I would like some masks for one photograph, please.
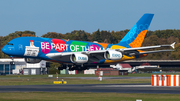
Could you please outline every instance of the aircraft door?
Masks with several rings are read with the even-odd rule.
[[[21,51],[23,51],[23,45],[21,44],[18,45],[18,50]]]

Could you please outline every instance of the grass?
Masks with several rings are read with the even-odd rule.
[[[63,80],[67,81],[67,84],[115,84],[130,83],[149,83],[152,81],[149,79],[105,79],[101,81],[98,81],[98,78],[97,80],[91,79],[70,79],[68,78]],[[17,78],[19,79],[4,79],[0,80],[1,81],[0,83],[1,87],[3,84],[3,86],[8,85],[46,85],[53,84],[53,81],[56,81],[55,77],[54,79],[52,78],[30,78],[32,79],[25,78],[27,79],[21,78]]]
[[[12,92],[13,93],[0,93],[0,100],[2,101],[6,100],[7,101],[12,101],[10,100],[17,101],[21,100],[26,101],[32,101],[36,100],[41,101],[137,101],[135,100],[140,99],[143,101],[179,101],[180,99],[180,98],[179,94],[141,94],[129,93],[125,94],[121,93],[92,93],[86,92],[84,93],[66,92],[20,92],[16,93]]]

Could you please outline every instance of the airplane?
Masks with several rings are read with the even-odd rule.
[[[61,67],[57,68],[60,70],[67,68],[69,68],[69,70],[79,70],[77,69],[83,70],[87,69],[89,64],[90,65],[111,64],[115,64],[122,61],[128,60],[135,59],[147,56],[147,54],[161,52],[173,51],[175,43],[174,43],[167,45],[163,45],[149,46],[141,47],[143,41],[147,32],[152,19],[154,15],[155,14],[151,14],[147,13],[142,16],[138,21],[130,30],[119,43],[115,44],[111,44],[94,42],[79,41],[73,40],[59,39],[53,38],[31,37],[19,37],[12,40],[5,45],[2,50],[3,52],[4,53],[10,56],[13,56],[25,58],[26,63],[37,63],[43,60],[57,62],[61,64]],[[172,47],[173,49],[146,51],[144,50],[151,49],[161,48],[164,47]]]

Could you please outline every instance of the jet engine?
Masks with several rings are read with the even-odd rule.
[[[70,57],[71,62],[76,63],[86,63],[88,60],[88,56],[84,54],[72,54]]]
[[[26,63],[37,63],[41,62],[41,59],[29,58],[25,58]]]
[[[109,50],[105,52],[104,55],[105,59],[108,60],[117,60],[122,59],[122,55],[123,57],[122,53],[114,50]]]

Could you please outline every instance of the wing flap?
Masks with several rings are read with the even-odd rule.
[[[175,50],[156,50],[154,51],[148,51],[136,53],[131,53],[128,55],[136,55],[147,54],[152,53],[165,52],[170,52]]]
[[[147,54],[152,53],[165,52],[170,52],[175,50],[154,50],[156,51],[151,51],[141,52],[138,54]]]

